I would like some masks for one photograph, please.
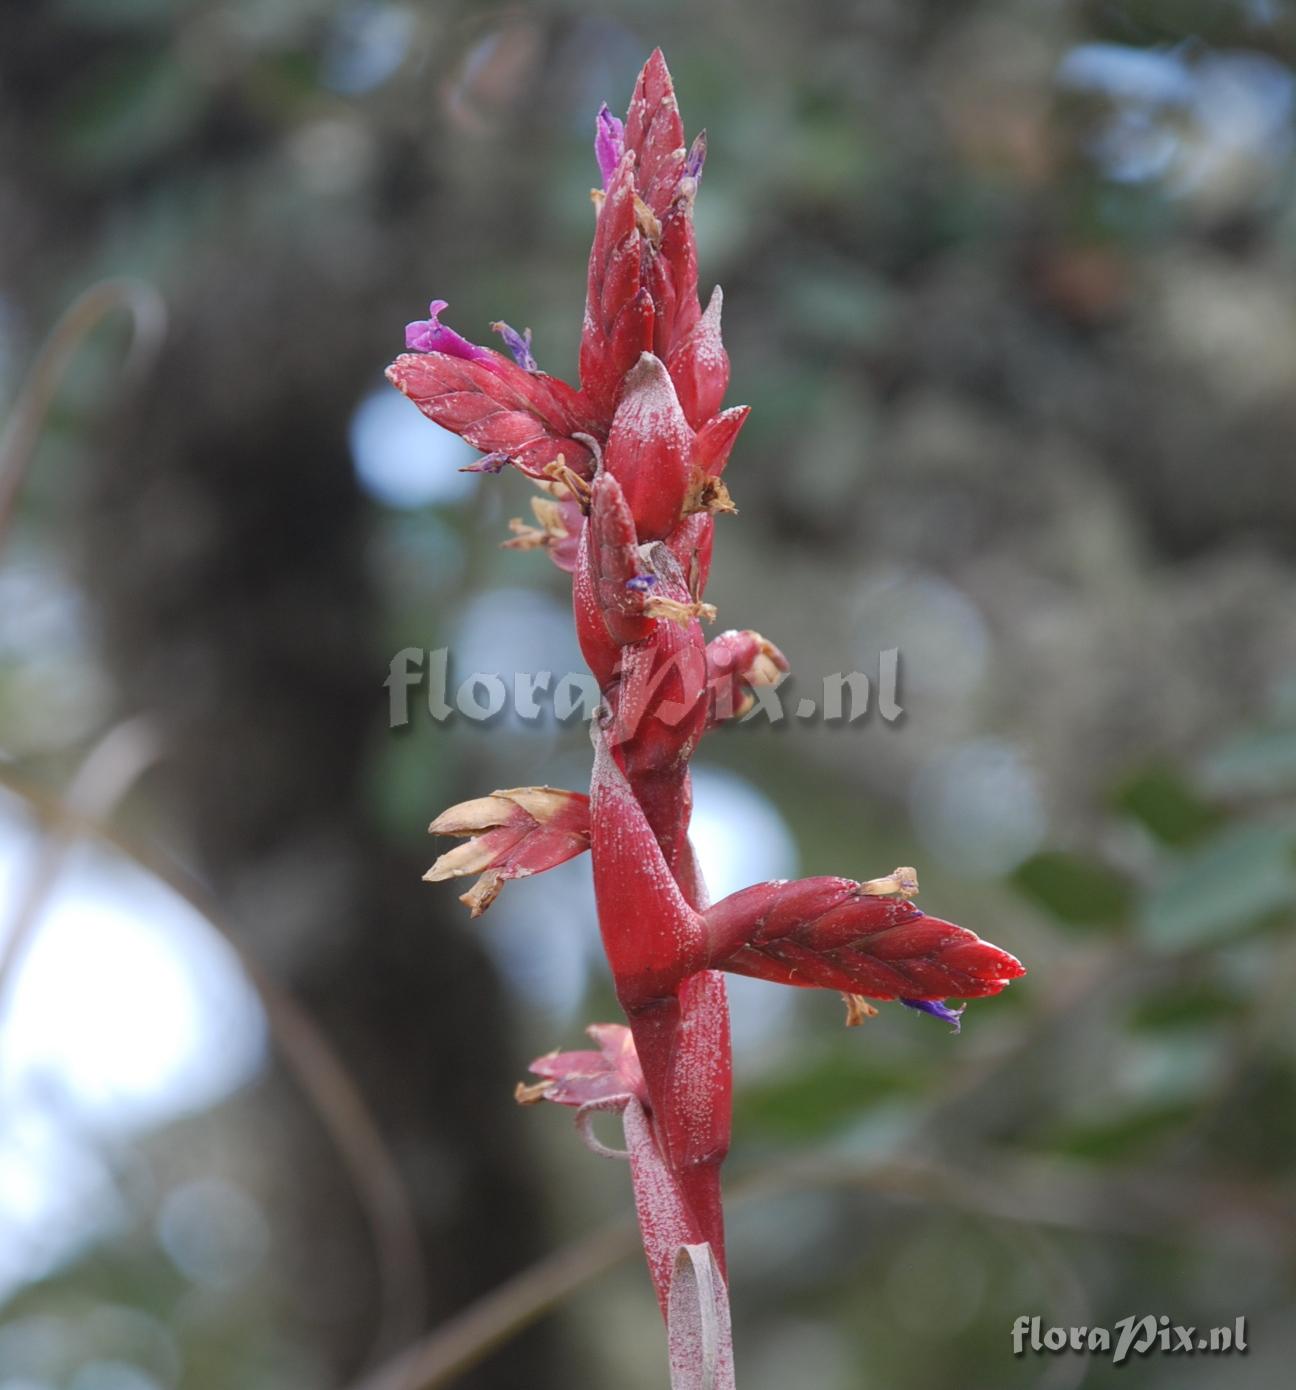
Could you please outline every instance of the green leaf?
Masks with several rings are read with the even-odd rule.
[[[1136,1157],[1182,1129],[1198,1112],[1194,1102],[1174,1102],[1145,1107],[1111,1118],[1067,1130],[1053,1137],[1049,1146],[1054,1151],[1099,1162],[1109,1162]]]
[[[916,1090],[926,1079],[923,1068],[909,1063],[892,1071],[843,1054],[831,1054],[785,1078],[773,1079],[742,1088],[736,1097],[735,1105],[739,1126],[757,1132],[802,1140],[826,1135],[863,1115],[878,1099]]]
[[[1241,1178],[1248,1174],[1267,1175],[1286,1179],[1296,1165],[1296,1065],[1287,1057],[1261,1056],[1253,1058],[1229,1091],[1206,1136],[1208,1151],[1219,1156],[1223,1168]]]
[[[1239,936],[1282,910],[1296,905],[1296,824],[1284,822],[1235,826],[1217,836],[1197,852],[1175,866],[1146,902],[1140,919],[1140,931],[1152,945],[1169,949],[1199,947]]]
[[[842,262],[805,264],[794,261],[785,268],[778,285],[778,302],[783,319],[798,331],[832,344],[834,348],[875,346],[894,324],[894,306],[884,283]]]
[[[1098,861],[1059,851],[1047,851],[1036,854],[1019,866],[1012,876],[1012,882],[1024,894],[1061,921],[1077,925],[1115,925],[1127,914],[1132,900],[1132,885],[1124,876]]]
[[[1189,1028],[1202,1030],[1212,1024],[1236,1020],[1248,1007],[1244,1000],[1213,982],[1200,982],[1145,996],[1134,1004],[1129,1020],[1131,1029],[1156,1032]]]
[[[186,139],[202,110],[202,88],[187,78],[168,49],[109,56],[87,69],[70,95],[59,116],[52,143],[58,159],[68,168],[82,172],[103,172],[138,166]]]
[[[1219,825],[1223,817],[1219,810],[1202,799],[1176,771],[1158,764],[1144,769],[1119,787],[1114,798],[1116,806],[1141,822],[1157,838],[1168,845],[1181,846],[1198,841]]]
[[[1265,795],[1296,789],[1296,730],[1275,730],[1247,733],[1230,739],[1203,760],[1200,768],[1202,784],[1210,792],[1225,795]]]

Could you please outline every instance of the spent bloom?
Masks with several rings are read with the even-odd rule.
[[[388,369],[389,379],[429,418],[481,450],[480,472],[513,467],[536,483],[532,524],[514,520],[509,547],[544,550],[572,579],[573,617],[582,652],[602,691],[589,796],[545,787],[498,791],[445,811],[430,828],[461,839],[426,875],[432,881],[477,874],[463,900],[477,917],[511,881],[590,852],[602,940],[626,1024],[593,1025],[594,1050],[553,1053],[531,1064],[537,1081],[519,1086],[518,1099],[575,1106],[582,1133],[595,1151],[628,1159],[648,1265],[669,1331],[673,1385],[732,1386],[720,1173],[730,1142],[731,1058],[724,972],[843,995],[850,1024],[877,1011],[868,1001],[898,1001],[959,1027],[961,1011],[945,1001],[993,996],[1024,971],[1013,955],[915,906],[918,879],[911,868],[865,882],[833,877],[758,883],[712,905],[690,841],[690,758],[710,729],[745,712],[759,686],[776,683],[788,666],[778,647],[751,629],[703,635],[716,611],[705,600],[717,517],[734,510],[722,477],[749,408],[722,406],[729,380],[719,287],[702,307],[692,215],[707,149],[704,133],[688,145],[665,60],[655,51],[638,78],[624,122],[603,106],[595,120],[595,216],[576,388],[538,369],[529,333],[494,324],[510,355],[471,342],[440,322],[445,300],[405,330],[407,350]],[[590,1116],[606,1110],[621,1116],[627,1148],[612,1151],[593,1137]]]

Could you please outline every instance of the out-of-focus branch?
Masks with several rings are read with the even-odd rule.
[[[4,547],[45,417],[76,353],[88,335],[111,311],[125,309],[132,319],[132,342],[122,373],[129,379],[137,377],[154,359],[166,332],[166,306],[156,288],[144,281],[127,278],[107,279],[89,287],[67,308],[46,337],[18,393],[0,439],[0,551]]]
[[[160,742],[146,718],[137,716],[114,725],[93,747],[75,774],[66,795],[66,808],[77,816],[96,821],[106,818],[143,772],[155,761],[160,751]],[[39,924],[41,914],[57,882],[77,835],[61,814],[55,818],[42,838],[27,880],[17,895],[13,916],[0,937],[0,1024],[2,1028],[10,988],[19,962]]]
[[[767,1166],[733,1186],[729,1201],[740,1206],[809,1187],[850,1188],[942,1204],[982,1220],[1016,1244],[1036,1268],[1051,1299],[1056,1325],[1083,1325],[1087,1322],[1085,1289],[1049,1234],[1049,1230],[1103,1231],[1181,1243],[1212,1242],[1218,1225],[1244,1222],[1258,1231],[1279,1230],[1284,1203],[1244,1190],[1167,1179],[1163,1173],[1096,1173],[1081,1163],[1010,1159],[997,1154],[985,1156],[1000,1167],[994,1182],[943,1164],[920,1162],[862,1162],[848,1158],[803,1157]],[[637,1250],[636,1237],[628,1221],[615,1220],[540,1261],[438,1327],[350,1390],[436,1390],[449,1385],[489,1352]],[[1054,1390],[1075,1384],[1074,1371],[1084,1363],[1067,1359],[1054,1362],[1039,1383]]]
[[[71,844],[79,836],[88,836],[109,844],[176,893],[228,942],[259,995],[283,1063],[308,1099],[348,1173],[373,1239],[380,1286],[380,1317],[370,1361],[408,1340],[421,1324],[426,1279],[411,1202],[402,1179],[357,1084],[308,1014],[260,968],[200,881],[162,849],[141,842],[105,822],[104,816],[143,767],[145,742],[143,721],[129,721],[108,734],[86,760],[65,801],[26,784],[0,763],[0,784],[24,800],[51,827],[30,885],[21,902],[17,921],[28,938]],[[13,949],[6,950],[6,961],[17,960]],[[134,758],[127,756],[134,740]]]
[[[638,1234],[630,1219],[616,1219],[538,1261],[464,1309],[352,1387],[352,1390],[429,1390],[448,1385],[487,1355],[492,1349],[524,1330],[578,1289],[632,1254],[638,1247]]]

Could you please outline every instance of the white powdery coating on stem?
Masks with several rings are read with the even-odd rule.
[[[592,1124],[594,1114],[600,1112],[621,1113],[633,1098],[628,1092],[585,1103],[577,1110],[575,1118],[576,1127],[585,1146],[597,1156],[613,1160],[629,1160],[630,1150],[617,1150],[604,1145],[593,1131]]]
[[[630,1162],[635,1201],[644,1249],[655,1286],[664,1302],[673,1274],[675,1258],[680,1247],[696,1242],[697,1234],[685,1203],[658,1149],[645,1113],[637,1100],[631,1100],[624,1110],[623,1121]]]
[[[676,1253],[668,1302],[668,1334],[672,1390],[734,1390],[734,1377],[728,1295],[710,1244],[682,1245]]]
[[[729,1022],[726,985],[722,973],[707,970],[691,982],[693,989],[709,997],[694,999],[693,1006],[683,1014],[671,1078],[672,1090],[677,1100],[677,1114],[684,1128],[689,1152],[702,1157],[712,1133],[715,1098],[726,1085],[725,1072],[729,1065]]]

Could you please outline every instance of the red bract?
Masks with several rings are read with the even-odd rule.
[[[585,795],[541,786],[498,791],[448,809],[432,822],[429,833],[466,837],[466,842],[441,856],[424,877],[432,882],[480,873],[477,885],[461,898],[476,918],[495,900],[505,881],[523,877],[551,868],[589,849],[589,801]]]
[[[710,961],[720,968],[776,982],[863,994],[876,999],[939,1000],[951,995],[969,998],[996,994],[1025,970],[1013,956],[961,927],[926,915],[906,900],[906,888],[887,884],[898,896],[880,896],[873,885],[826,877],[759,884],[724,899],[705,914]]]
[[[671,351],[668,361],[670,375],[675,384],[684,413],[689,423],[696,428],[708,421],[718,410],[728,385],[729,361],[721,337],[721,311],[724,296],[718,285],[714,290],[706,311],[686,337]]]
[[[440,351],[402,354],[387,370],[388,379],[413,401],[428,418],[459,435],[481,451],[499,454],[532,477],[545,477],[545,467],[560,459],[576,472],[586,476],[593,472],[593,458],[589,445],[575,437],[590,428],[580,396],[564,383],[525,369],[490,349],[477,349],[482,356],[469,358]]]
[[[634,518],[638,541],[661,540],[675,530],[682,517],[689,486],[690,455],[693,435],[664,364],[646,351],[623,380],[602,463],[608,474],[617,479]]]
[[[605,700],[593,730],[595,752],[590,798],[540,787],[500,792],[445,812],[432,831],[469,837],[437,861],[428,877],[483,876],[463,899],[477,916],[507,881],[542,871],[590,848],[602,942],[629,1027],[599,1025],[591,1030],[600,1050],[552,1054],[531,1064],[540,1081],[519,1087],[518,1099],[574,1105],[587,1143],[608,1155],[589,1125],[598,1110],[620,1113],[649,1269],[670,1330],[673,1385],[731,1387],[720,1170],[729,1146],[731,1058],[723,971],[845,994],[851,1024],[874,1012],[864,998],[898,1001],[958,1025],[960,1012],[943,1000],[995,995],[1024,970],[1010,954],[913,906],[917,877],[907,868],[866,883],[829,877],[754,885],[711,906],[690,842],[690,757],[708,730],[745,712],[788,671],[783,654],[756,631],[729,631],[706,643],[702,626],[715,612],[704,600],[717,516],[733,509],[721,478],[748,408],[720,410],[730,371],[721,336],[721,291],[701,313],[692,217],[706,149],[704,136],[687,148],[670,76],[658,51],[640,74],[624,124],[603,108],[596,119],[595,151],[601,174],[576,390],[537,371],[529,334],[496,324],[514,359],[470,342],[440,322],[441,301],[407,330],[407,348],[387,374],[431,418],[483,450],[482,472],[512,464],[540,485],[533,526],[516,519],[508,546],[545,549],[573,578],[573,610],[580,646]]]
[[[633,1097],[643,1104],[647,1102],[647,1091],[629,1028],[616,1024],[592,1024],[585,1030],[599,1046],[599,1051],[553,1052],[531,1063],[530,1071],[546,1080],[533,1084],[519,1083],[515,1094],[520,1103],[529,1104],[544,1100],[570,1106],[605,1105],[610,1101],[623,1097]]]

